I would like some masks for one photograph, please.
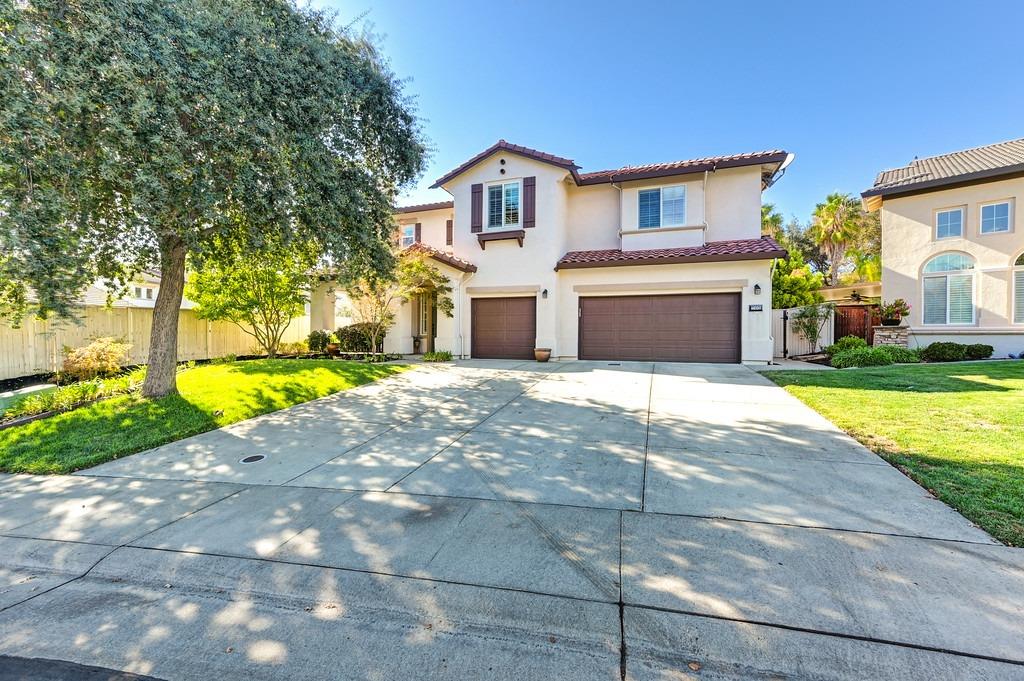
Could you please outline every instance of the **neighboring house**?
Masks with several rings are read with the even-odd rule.
[[[139,274],[129,287],[126,295],[114,298],[110,302],[111,307],[147,308],[152,309],[155,305],[156,298],[160,285],[160,278],[158,274],[148,272],[144,272]],[[109,293],[102,281],[96,281],[87,287],[81,297],[81,304],[87,306],[107,306]],[[192,309],[196,307],[195,303],[187,299],[183,298],[180,309]]]
[[[912,161],[909,165],[879,173],[872,188],[861,194],[868,210],[881,210],[882,246],[882,293],[887,302],[901,297],[913,306],[908,320],[912,346],[939,341],[992,344],[996,357],[1024,351],[1024,223],[1017,213],[1017,203],[1024,198],[1024,138]]]
[[[772,359],[771,314],[771,265],[786,253],[774,240],[760,236],[761,193],[780,176],[793,157],[783,151],[769,151],[581,173],[572,160],[501,141],[437,180],[433,186],[444,189],[453,200],[396,209],[399,244],[426,252],[449,278],[454,290],[454,318],[438,315],[429,298],[414,302],[401,312],[385,343],[385,350],[405,354],[437,348],[464,357],[530,359],[536,347],[551,348],[553,357],[604,360],[646,360],[766,363]],[[314,299],[314,326],[326,326],[333,304]]]

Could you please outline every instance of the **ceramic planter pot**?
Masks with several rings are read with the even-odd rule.
[[[899,326],[901,323],[901,318],[897,317],[898,318],[886,318],[881,320],[881,324],[884,326]]]
[[[328,343],[326,347],[327,354],[333,356],[338,355],[340,351],[340,344],[336,343]]]
[[[551,354],[551,348],[535,348],[534,352],[536,361],[541,362],[545,362],[549,361]]]

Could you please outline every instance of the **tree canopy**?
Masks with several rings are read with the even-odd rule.
[[[230,321],[255,338],[260,347],[272,358],[276,355],[282,337],[292,320],[303,314],[313,277],[311,273],[316,262],[315,255],[306,249],[273,247],[258,251],[221,254],[216,258],[206,258],[190,274],[184,294],[197,304],[196,313],[202,319]]]
[[[82,288],[98,278],[122,288],[143,268],[159,269],[161,284],[155,307],[145,395],[173,393],[178,315],[187,256],[217,257],[216,244],[228,243],[239,252],[256,252],[268,243],[301,243],[356,272],[384,271],[392,265],[388,242],[396,191],[421,173],[425,151],[412,105],[369,38],[338,28],[327,14],[282,0],[33,0],[28,4],[0,3],[0,249],[0,310],[16,321],[26,313],[68,315]]]
[[[772,305],[774,309],[784,309],[816,304],[822,302],[823,298],[819,291],[823,283],[823,277],[821,273],[812,271],[805,263],[799,251],[792,250],[787,259],[776,261],[772,274]]]

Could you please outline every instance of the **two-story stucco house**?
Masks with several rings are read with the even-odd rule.
[[[868,210],[881,210],[882,244],[882,293],[885,300],[903,298],[913,307],[908,319],[912,346],[942,341],[992,344],[996,358],[1024,351],[1024,222],[1015,209],[1024,196],[1024,139],[914,160],[908,165],[879,173],[872,188],[861,194]]]
[[[400,245],[425,251],[449,278],[454,291],[455,317],[438,316],[427,299],[407,305],[385,341],[385,350],[405,354],[435,349],[473,358],[533,358],[535,348],[550,348],[555,358],[767,363],[773,352],[770,323],[772,262],[785,253],[775,241],[760,236],[761,192],[779,178],[792,156],[779,150],[582,173],[573,160],[500,141],[437,180],[434,186],[449,193],[451,201],[399,208],[396,213]]]

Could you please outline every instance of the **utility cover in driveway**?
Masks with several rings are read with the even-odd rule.
[[[740,361],[740,297],[738,293],[714,293],[710,294],[591,297],[580,298],[580,317],[579,358],[586,360],[613,360],[735,363]]]
[[[472,313],[471,353],[473,358],[502,359],[533,359],[536,333],[536,297],[516,297],[514,298],[477,298],[472,300]]]

